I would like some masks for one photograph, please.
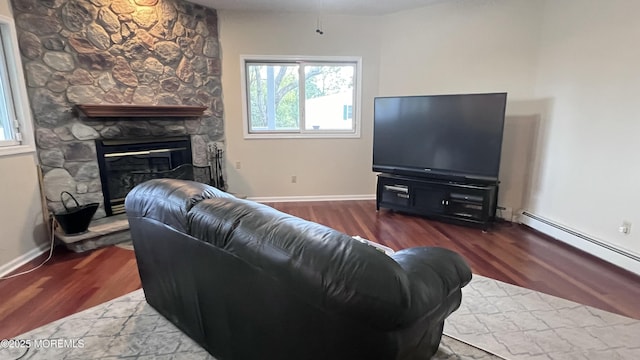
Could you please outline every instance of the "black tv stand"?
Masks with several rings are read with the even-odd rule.
[[[480,227],[487,230],[495,219],[498,187],[497,183],[454,182],[442,179],[434,179],[384,174],[378,174],[376,201],[376,209],[378,210],[382,207],[398,211],[425,216],[444,221]]]

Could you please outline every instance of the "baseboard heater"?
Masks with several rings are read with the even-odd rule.
[[[584,240],[621,255],[633,260],[640,262],[640,256],[636,255],[620,249],[596,239],[583,234],[576,231],[553,222],[549,220],[523,210],[522,215],[530,218],[534,220],[569,234],[573,236]]]

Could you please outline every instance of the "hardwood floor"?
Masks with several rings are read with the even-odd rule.
[[[0,281],[0,339],[10,338],[53,321],[102,303],[140,288],[140,281],[133,251],[113,246],[84,253],[73,253],[62,247],[56,247],[52,259],[42,267],[30,273],[14,278]],[[41,263],[48,256],[48,252],[14,272],[23,271]]]
[[[640,319],[640,277],[592,257],[521,225],[500,222],[488,232],[383,210],[376,212],[374,201],[341,201],[336,202],[280,203],[268,204],[282,211],[330,226],[348,234],[361,236],[397,250],[414,246],[442,246],[458,252],[466,258],[474,273],[582,303],[609,311]],[[86,253],[77,254],[57,247],[52,259],[43,267],[29,274],[0,282],[0,338],[10,338],[37,327],[120,296],[139,288],[140,284],[133,252],[113,246]],[[40,263],[45,255],[16,271],[22,271]]]

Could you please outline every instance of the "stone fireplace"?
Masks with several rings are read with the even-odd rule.
[[[189,142],[192,164],[204,167],[208,165],[207,144],[224,141],[217,17],[215,10],[178,0],[12,0],[21,53],[36,133],[36,142],[48,207],[55,212],[61,210],[60,191],[70,191],[83,203],[99,202],[101,206],[94,218],[104,217],[107,213],[104,203],[103,189],[107,186],[101,179],[97,143],[110,144],[114,142],[147,143],[151,140],[182,138]],[[126,104],[142,106],[147,111],[145,116],[129,112],[88,115],[78,108],[84,104],[119,105]],[[163,111],[190,106],[200,107],[205,110],[197,115],[189,113],[167,114]],[[165,171],[159,168],[141,171]]]

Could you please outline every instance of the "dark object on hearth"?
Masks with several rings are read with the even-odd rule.
[[[428,360],[438,350],[445,318],[459,307],[462,297],[461,288],[471,280],[472,274],[464,259],[453,251],[436,247],[417,247],[400,250],[389,256],[373,247],[331,228],[282,213],[266,205],[238,198],[206,184],[175,179],[154,179],[136,186],[126,197],[125,205],[143,290],[148,303],[185,333],[218,359],[339,360]]]
[[[80,205],[76,198],[70,193],[66,191],[62,191],[60,195],[61,201],[66,211],[54,214],[56,220],[66,235],[73,235],[86,232],[93,216],[98,209],[99,203],[93,203],[82,205]],[[75,202],[76,206],[72,207],[67,206],[63,197],[66,193]]]

